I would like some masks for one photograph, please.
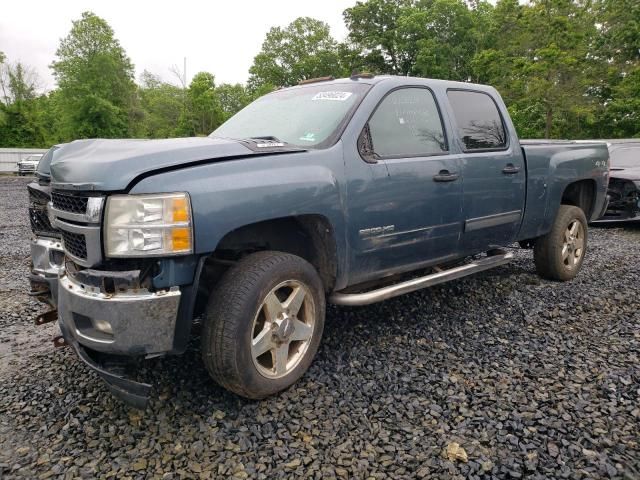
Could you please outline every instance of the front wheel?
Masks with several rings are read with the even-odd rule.
[[[203,360],[211,376],[222,386],[244,397],[255,399],[260,399],[287,388],[301,377],[308,368],[317,351],[323,331],[325,312],[324,290],[320,279],[313,266],[300,257],[285,253],[268,251],[248,255],[226,272],[210,299],[207,308],[202,337],[202,350]]]
[[[536,240],[534,251],[534,258],[536,269],[540,276],[553,280],[565,281],[573,279],[579,271],[583,263],[587,247],[587,222],[583,210],[577,207],[568,205],[561,205],[551,230],[548,234]]]

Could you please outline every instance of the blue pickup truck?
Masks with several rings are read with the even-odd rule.
[[[145,406],[152,386],[132,380],[119,363],[185,352],[195,318],[202,318],[202,358],[210,374],[221,385],[247,398],[263,398],[290,386],[307,370],[318,348],[323,330],[326,301],[347,306],[365,305],[504,264],[514,256],[505,246],[532,248],[538,274],[558,282],[572,279],[580,270],[587,248],[587,224],[605,211],[609,168],[607,144],[595,142],[519,141],[501,96],[490,86],[406,77],[357,75],[344,79],[319,79],[268,94],[246,107],[206,138],[154,140],[81,140],[61,146],[51,164],[49,218],[60,236],[65,257],[53,301],[62,335],[55,343],[74,347],[81,359],[100,374],[114,394],[137,406]]]

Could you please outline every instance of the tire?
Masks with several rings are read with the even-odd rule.
[[[540,276],[547,279],[562,281],[572,280],[579,272],[586,254],[588,234],[586,217],[583,211],[578,207],[567,205],[561,205],[553,224],[551,231],[547,234],[537,239],[534,248],[534,259],[537,271]]]
[[[228,270],[217,285],[208,302],[202,334],[202,359],[209,373],[217,383],[241,396],[253,399],[261,399],[285,389],[297,381],[309,367],[317,351],[322,335],[325,316],[325,297],[322,283],[314,267],[305,260],[297,256],[280,252],[266,251],[250,254]]]

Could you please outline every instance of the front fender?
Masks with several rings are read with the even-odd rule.
[[[143,179],[130,190],[131,194],[186,191],[191,196],[194,224],[194,243],[195,253],[201,255],[213,252],[222,238],[228,233],[246,225],[267,220],[298,215],[312,214],[324,216],[331,224],[335,237],[338,260],[338,280],[346,269],[346,244],[343,185],[344,165],[341,143],[330,149],[264,157],[254,157],[193,166],[156,174]]]

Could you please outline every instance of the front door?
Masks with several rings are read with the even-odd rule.
[[[421,87],[409,87],[390,91],[379,103],[362,133],[358,142],[359,158],[353,160],[357,169],[367,169],[366,178],[350,182],[348,192],[352,277],[349,283],[357,283],[386,274],[410,270],[423,265],[439,263],[455,256],[462,229],[462,176],[460,155],[450,154],[439,110],[431,90]]]

